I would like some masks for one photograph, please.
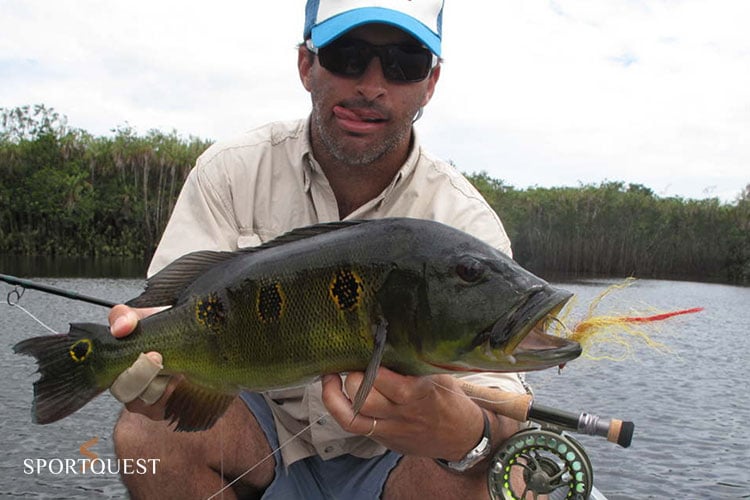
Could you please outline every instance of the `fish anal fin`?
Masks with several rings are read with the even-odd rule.
[[[176,423],[175,430],[192,432],[206,430],[212,427],[225,412],[237,395],[236,393],[229,394],[217,391],[183,378],[179,383],[167,401],[165,411],[165,418],[172,423]]]
[[[381,316],[378,322],[374,327],[373,338],[374,336],[374,349],[372,357],[369,362],[364,373],[364,378],[354,398],[353,405],[353,410],[355,417],[359,412],[373,386],[377,371],[381,364],[383,358],[386,342],[388,322],[385,318]]]

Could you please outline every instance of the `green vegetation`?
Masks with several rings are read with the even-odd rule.
[[[723,204],[716,198],[700,200],[658,197],[646,186],[617,182],[606,182],[599,185],[585,185],[575,188],[536,188],[517,190],[483,174],[475,174],[469,177],[503,220],[513,245],[515,259],[530,270],[543,276],[585,277],[590,276],[627,276],[701,280],[749,284],[750,280],[750,184],[733,204]]]
[[[68,128],[65,118],[48,108],[40,106],[0,109],[0,246],[0,253],[24,255],[71,256],[117,256],[147,259],[154,250],[184,181],[197,156],[210,144],[195,138],[182,139],[174,132],[167,134],[153,130],[140,137],[129,127],[118,128],[112,137],[94,137],[84,131]]]
[[[109,256],[134,257],[146,261],[154,250],[184,180],[198,156],[211,142],[191,137],[185,140],[175,132],[168,134],[153,130],[141,137],[128,127],[117,128],[111,137],[94,137],[84,131],[70,128],[65,118],[51,109],[41,106],[0,109],[0,254],[59,256]],[[515,256],[519,263],[542,276],[626,276],[694,279],[749,284],[750,280],[750,184],[731,205],[715,199],[696,200],[658,197],[645,186],[613,182],[569,188],[537,188],[518,190],[482,173],[469,176],[503,220],[513,243]]]

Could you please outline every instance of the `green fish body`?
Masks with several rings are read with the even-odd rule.
[[[541,369],[564,363],[580,355],[580,345],[559,338],[537,333],[542,347],[527,351],[520,344],[535,325],[564,304],[571,295],[544,282],[495,249],[465,233],[436,222],[407,218],[325,224],[299,229],[259,247],[235,252],[200,251],[182,257],[148,280],[146,292],[127,303],[134,307],[172,306],[141,321],[133,334],[116,340],[105,325],[72,324],[69,334],[31,338],[15,345],[15,352],[36,356],[41,376],[35,384],[34,421],[44,424],[65,417],[111,386],[117,376],[133,363],[141,352],[158,351],[163,355],[164,373],[185,376],[167,403],[166,416],[177,422],[177,430],[198,430],[210,427],[241,389],[260,391],[304,384],[325,373],[365,370],[370,383],[379,364],[404,374],[415,375],[462,371],[519,371]],[[363,401],[365,391],[355,400],[355,407]]]

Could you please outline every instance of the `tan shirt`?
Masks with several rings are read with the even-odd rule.
[[[309,140],[309,120],[276,122],[249,132],[233,140],[213,145],[201,155],[187,179],[148,271],[152,275],[178,257],[196,250],[231,250],[260,244],[297,227],[323,222],[340,220],[336,199],[326,177],[313,157]],[[410,155],[389,186],[378,196],[349,215],[345,219],[369,219],[398,216],[437,220],[469,233],[511,255],[510,243],[499,218],[472,185],[451,166],[428,155],[415,138]],[[285,464],[316,454],[326,459],[347,453],[362,457],[369,457],[385,453],[385,448],[372,440],[344,432],[331,416],[326,416],[281,450]],[[274,414],[280,442],[284,442],[308,424],[327,414],[321,398],[321,383],[317,382],[306,387],[268,392],[266,398]],[[482,374],[469,376],[471,381],[523,393],[524,385],[516,374]]]

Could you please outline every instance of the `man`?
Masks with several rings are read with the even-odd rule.
[[[186,182],[148,273],[152,274],[181,255],[198,249],[229,250],[256,245],[294,228],[324,221],[404,216],[438,220],[471,233],[509,253],[510,245],[498,217],[469,183],[448,165],[432,158],[420,147],[411,124],[431,99],[440,74],[442,0],[382,0],[378,1],[308,0],[304,40],[298,50],[298,69],[303,86],[311,93],[312,111],[308,120],[270,124],[232,141],[212,146],[201,156]],[[259,394],[243,393],[211,430],[195,433],[174,433],[163,419],[164,404],[174,385],[151,384],[142,399],[129,400],[114,432],[118,457],[160,457],[159,474],[123,477],[134,498],[207,498],[238,477],[226,495],[272,498],[487,498],[488,456],[517,429],[519,423],[485,412],[460,391],[453,376],[407,377],[382,368],[360,414],[355,418],[349,396],[355,394],[363,374],[329,375],[307,387]],[[117,306],[110,314],[113,335],[128,335],[139,318],[154,312]],[[485,382],[510,390],[524,390],[517,375],[496,376]],[[152,352],[134,371],[159,365],[161,356]],[[126,374],[114,385],[113,394],[122,394],[121,386],[135,377]]]

